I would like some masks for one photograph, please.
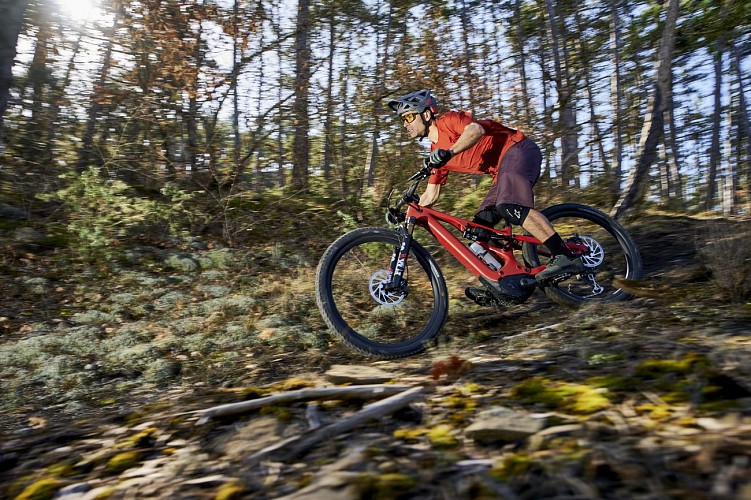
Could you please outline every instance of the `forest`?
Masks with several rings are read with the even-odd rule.
[[[745,0],[182,0],[0,0],[0,382],[0,498],[170,498],[516,498],[750,498],[751,437],[751,117],[751,2]],[[629,299],[564,307],[535,291],[527,303],[483,308],[463,294],[478,281],[424,233],[416,236],[446,277],[447,318],[438,341],[421,354],[391,361],[373,358],[349,348],[327,328],[315,295],[316,266],[332,242],[351,229],[384,225],[392,189],[401,190],[429,151],[429,141],[412,141],[387,102],[420,88],[432,90],[441,112],[461,109],[519,130],[541,146],[544,162],[534,198],[539,208],[570,202],[590,205],[618,220],[635,241],[644,266],[640,280],[615,280]],[[436,209],[470,219],[488,190],[490,177],[452,173]]]
[[[392,97],[424,88],[433,90],[442,110],[465,109],[479,117],[496,119],[537,140],[546,155],[540,192],[557,199],[584,198],[615,215],[650,205],[688,213],[748,214],[751,152],[747,90],[751,48],[751,5],[742,1],[643,2],[457,1],[288,2],[276,1],[105,1],[93,3],[13,0],[5,3],[0,89],[3,199],[27,213],[46,203],[63,203],[69,214],[86,208],[71,199],[89,171],[120,186],[123,203],[163,202],[211,214],[207,224],[219,223],[228,242],[237,230],[226,210],[241,197],[281,188],[293,196],[324,195],[351,205],[379,203],[391,187],[413,170],[425,145],[410,143],[384,102]],[[476,186],[479,180],[458,178],[453,182]],[[136,224],[126,218],[119,226]]]

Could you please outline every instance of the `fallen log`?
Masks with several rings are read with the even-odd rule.
[[[309,388],[272,395],[258,399],[221,405],[190,413],[197,413],[201,415],[195,425],[203,425],[213,418],[231,416],[249,412],[256,409],[271,405],[289,403],[299,401],[326,399],[369,399],[390,396],[407,390],[410,386],[390,385],[372,385],[317,388]]]
[[[306,433],[287,439],[259,451],[248,458],[247,463],[256,464],[273,455],[277,458],[284,461],[292,459],[303,454],[319,443],[333,438],[372,420],[380,419],[405,407],[422,396],[423,388],[419,386],[411,388],[382,400],[365,406],[357,413],[331,424],[311,430]]]

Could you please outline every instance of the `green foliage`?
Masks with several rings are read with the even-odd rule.
[[[178,234],[183,221],[189,215],[185,208],[185,203],[191,198],[190,194],[170,184],[165,185],[160,192],[168,201],[164,202],[134,196],[131,189],[124,181],[104,178],[96,168],[91,168],[80,175],[64,174],[60,176],[66,186],[50,194],[38,195],[44,201],[55,201],[63,203],[68,217],[67,229],[82,251],[93,252],[109,247],[124,238],[140,233],[153,234],[159,230],[174,235]]]

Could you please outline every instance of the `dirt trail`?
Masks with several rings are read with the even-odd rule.
[[[36,488],[40,498],[109,498],[598,498],[751,497],[751,399],[750,310],[747,304],[732,304],[720,298],[709,273],[696,254],[694,242],[705,223],[687,218],[653,217],[627,225],[639,244],[647,278],[635,287],[636,298],[626,302],[568,310],[555,305],[538,293],[534,300],[501,313],[472,307],[449,320],[450,341],[421,356],[383,363],[352,354],[337,343],[309,352],[291,351],[273,358],[253,360],[257,386],[216,388],[180,386],[138,394],[117,413],[103,409],[73,421],[48,419],[9,430],[0,447],[1,494],[11,498]],[[278,404],[197,425],[200,409],[313,387],[334,386],[329,371],[337,363],[379,369],[390,383],[424,389],[417,402],[349,430],[330,435],[291,455],[287,446],[265,454],[262,460],[248,458],[287,439],[317,434],[362,412],[364,401],[344,398]]]

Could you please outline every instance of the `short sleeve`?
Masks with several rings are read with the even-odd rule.
[[[441,169],[435,169],[431,172],[431,176],[429,178],[429,184],[435,184],[444,185],[447,180],[449,172],[447,169],[443,168]]]

